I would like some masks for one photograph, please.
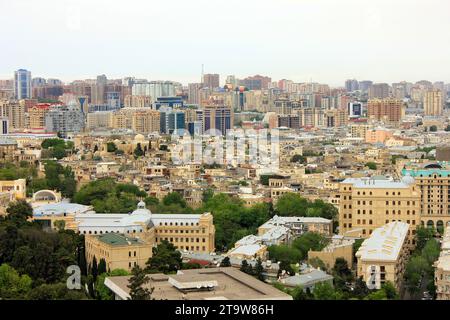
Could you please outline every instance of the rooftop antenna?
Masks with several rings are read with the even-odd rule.
[[[203,83],[204,79],[204,64],[202,64],[201,71],[201,83]]]

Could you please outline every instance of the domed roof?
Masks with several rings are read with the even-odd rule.
[[[137,134],[134,138],[134,140],[140,141],[144,141],[145,139],[144,135],[140,134]]]
[[[409,172],[402,178],[402,182],[406,184],[411,184],[415,183],[415,179],[411,176]]]
[[[146,208],[146,205],[144,201],[140,201],[137,205],[137,209],[132,212],[132,215],[150,215],[152,214],[150,210]]]

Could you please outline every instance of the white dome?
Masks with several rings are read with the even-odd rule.
[[[409,184],[413,184],[415,183],[415,179],[409,174],[411,173],[407,173],[402,179],[402,182],[409,185]]]
[[[145,139],[144,135],[140,134],[137,134],[134,138],[135,141],[144,141]]]
[[[152,214],[150,210],[146,208],[146,205],[144,201],[140,201],[137,205],[137,209],[132,212],[132,215],[150,215]]]

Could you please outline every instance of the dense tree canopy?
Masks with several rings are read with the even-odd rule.
[[[55,161],[46,161],[44,165],[45,173],[45,178],[39,178],[31,180],[27,188],[28,194],[30,195],[40,190],[47,189],[53,190],[60,191],[63,196],[68,198],[72,198],[76,190],[76,182],[74,174],[72,170],[69,166],[64,167],[60,164]]]
[[[146,274],[145,270],[141,269],[137,264],[132,271],[132,277],[130,278],[128,288],[130,288],[130,296],[131,300],[151,300],[151,293],[153,292],[153,288],[151,289],[147,288],[146,285],[150,279]]]
[[[100,179],[93,181],[82,187],[75,195],[73,199],[74,202],[86,205],[92,205],[95,211],[103,213],[126,213],[131,212],[136,209],[137,202],[140,197],[147,197],[145,191],[140,190],[137,186],[129,184],[121,184],[110,178]]]
[[[322,217],[328,219],[334,219],[337,215],[337,210],[332,204],[326,203],[319,199],[313,202],[306,199],[295,193],[286,193],[278,199],[275,207],[276,213],[281,216],[289,216],[312,217]]]
[[[5,284],[0,278],[0,299],[20,299],[24,298],[31,299],[60,299],[81,298],[85,296],[79,292],[65,290],[66,268],[71,265],[83,265],[80,257],[84,257],[84,238],[72,231],[44,232],[38,222],[28,222],[27,219],[32,213],[31,207],[24,201],[12,202],[7,209],[8,215],[0,220],[0,263],[11,284]],[[24,290],[13,289],[17,286],[31,288],[32,290]],[[15,274],[20,275],[19,279]]]
[[[74,149],[74,145],[72,141],[66,141],[62,139],[53,138],[55,139],[46,139],[42,142],[41,146],[43,150],[42,154],[42,158],[55,158],[59,160],[60,159],[64,158],[68,153]]]
[[[152,256],[147,262],[147,266],[146,270],[149,272],[153,272],[172,273],[177,271],[181,269],[182,263],[181,253],[177,250],[173,244],[165,240],[163,240],[157,247],[152,248]]]
[[[245,207],[240,199],[231,197],[225,194],[217,194],[208,199],[198,211],[201,212],[211,212],[214,218],[214,222],[216,229],[216,248],[220,251],[226,251],[232,247],[236,241],[247,235],[256,233],[258,227],[270,218],[270,206],[267,204],[258,204],[249,208]]]
[[[36,167],[25,162],[22,163],[18,166],[15,164],[9,162],[0,164],[0,180],[10,180],[25,179],[29,179],[36,176],[37,172]]]

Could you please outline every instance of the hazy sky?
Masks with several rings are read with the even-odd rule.
[[[219,0],[0,0],[0,28],[1,32],[0,79],[11,78],[14,70],[24,68],[31,70],[33,76],[53,77],[68,80],[91,78],[104,73],[110,78],[129,76],[180,81],[184,83],[200,81],[202,62],[206,73],[220,73],[222,82],[228,73],[243,77],[257,73],[270,76],[275,80],[285,78],[300,82],[311,80],[341,86],[346,78],[368,79],[387,82],[429,80],[450,82],[450,0]]]

